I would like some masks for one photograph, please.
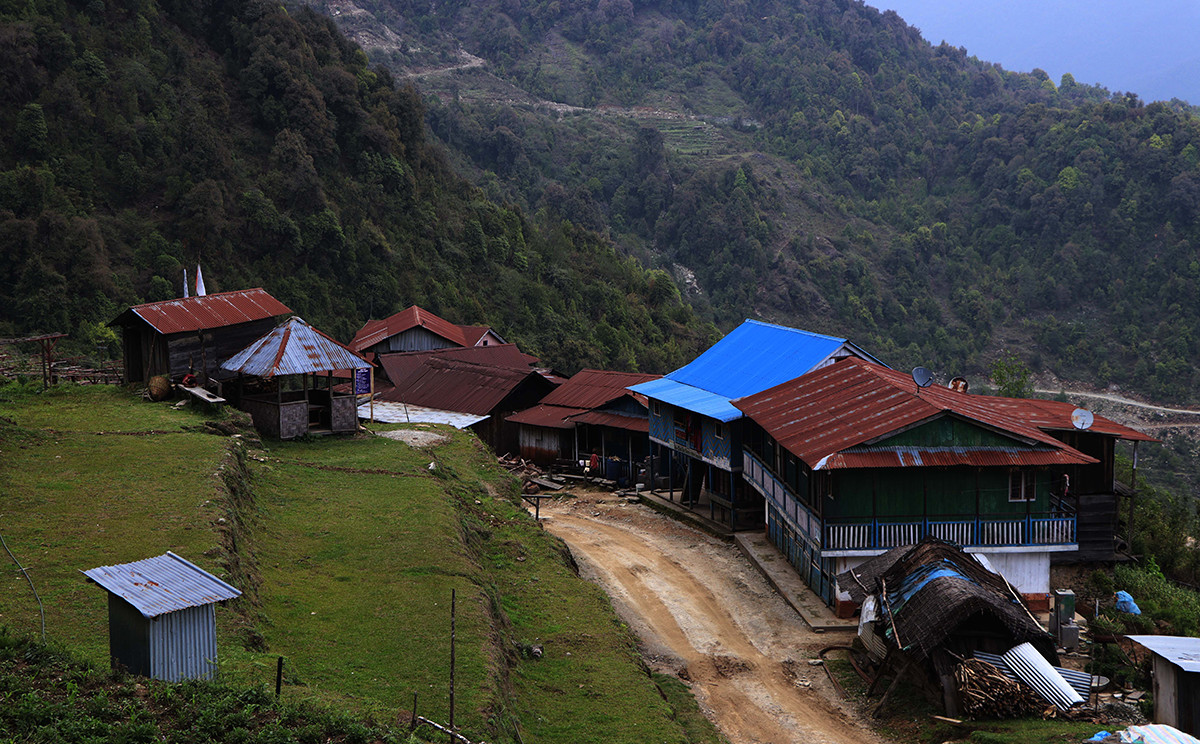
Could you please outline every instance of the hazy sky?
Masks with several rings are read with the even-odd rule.
[[[867,4],[882,10],[891,9],[922,32],[922,36],[935,45],[943,40],[983,60],[1001,64],[1005,69],[1016,71],[1045,70],[1057,85],[1064,72],[1070,72],[1078,82],[1101,85],[1114,92],[1133,91],[1147,102],[1178,97],[1200,106],[1200,0],[998,0],[866,0]]]

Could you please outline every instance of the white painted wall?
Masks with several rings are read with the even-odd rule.
[[[1020,594],[1048,594],[1050,590],[1049,582],[1050,572],[1050,553],[1024,553],[1012,552],[996,553],[979,551],[976,555],[984,557],[993,571],[1002,575]]]

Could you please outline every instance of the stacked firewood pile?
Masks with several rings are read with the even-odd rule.
[[[1021,683],[1008,678],[995,666],[976,659],[969,659],[956,666],[954,673],[962,709],[967,716],[978,719],[1001,719],[1031,717],[1046,717],[1047,713],[1053,714],[1054,707],[1041,699],[1032,689]]]
[[[533,463],[528,461],[523,458],[509,454],[505,454],[497,458],[498,464],[509,472],[518,477],[533,476],[542,476],[543,470]]]

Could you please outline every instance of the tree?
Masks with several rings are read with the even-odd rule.
[[[990,377],[997,387],[997,394],[1003,397],[1020,398],[1029,398],[1033,396],[1033,389],[1031,379],[1031,370],[1016,354],[1010,351],[1006,351],[990,366]]]

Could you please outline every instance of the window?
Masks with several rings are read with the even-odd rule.
[[[651,400],[651,410],[654,415],[657,416],[661,415],[660,410],[659,401],[655,400]]]
[[[724,427],[722,423],[719,422],[714,425],[714,434],[717,439],[724,439]]]
[[[1036,472],[1028,470],[1010,470],[1009,475],[1009,502],[1021,502],[1034,501],[1036,497]]]

